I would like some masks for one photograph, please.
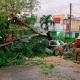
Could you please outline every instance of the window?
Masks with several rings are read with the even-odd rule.
[[[79,33],[75,33],[75,34],[76,39],[79,35]]]

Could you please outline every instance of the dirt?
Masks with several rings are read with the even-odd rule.
[[[45,63],[54,64],[55,66],[54,70],[53,68],[51,74],[48,75],[42,74],[40,70],[41,70],[39,66],[35,65],[31,65],[30,63],[30,65],[26,65],[16,66],[9,68],[1,68],[0,71],[0,80],[80,80],[80,64],[74,63],[72,61],[68,60],[64,60],[63,58],[57,57],[46,57],[48,58],[44,58],[43,61],[47,62]],[[37,60],[39,59],[37,58],[36,58]]]

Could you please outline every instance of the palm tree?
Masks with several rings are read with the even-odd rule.
[[[47,25],[45,26],[45,30],[48,30],[49,26],[48,24],[51,23],[49,24],[54,26],[55,25],[54,21],[51,20],[51,15],[45,16],[44,14],[40,19],[41,28],[43,28],[43,24]]]

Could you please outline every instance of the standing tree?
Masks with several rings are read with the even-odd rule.
[[[29,0],[29,8],[32,16],[34,10],[35,10],[39,9],[37,8],[40,7],[39,5],[39,1],[35,0]]]
[[[38,0],[0,0],[0,10],[2,13],[3,11],[5,15],[6,14],[8,18],[12,18],[14,22],[19,21],[20,23],[23,22],[19,19],[17,18],[19,17],[16,17],[17,12],[18,13],[24,8],[28,9],[28,8],[32,11],[36,6],[37,4],[38,6],[37,1]],[[25,23],[22,23],[26,26],[28,26],[30,25],[26,25]],[[32,12],[31,11],[31,13],[32,13]],[[31,27],[29,27],[29,28],[30,28]]]
[[[45,24],[45,28],[47,31],[49,27],[48,23],[49,23],[54,26],[55,25],[54,21],[51,20],[51,15],[47,15],[47,16],[44,15],[40,18],[41,28],[43,27],[43,24]]]
[[[37,0],[0,0],[0,11],[5,12],[7,15],[14,14],[16,15],[18,13],[24,8],[29,9],[32,15],[32,10],[33,10],[38,7],[36,6],[40,4],[39,3]]]

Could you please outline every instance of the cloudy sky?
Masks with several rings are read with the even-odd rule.
[[[38,10],[38,14],[40,15],[47,14],[57,15],[58,14],[65,14],[65,15],[69,14],[69,4],[72,3],[72,14],[76,16],[80,16],[80,0],[38,0],[40,3],[41,8]]]

